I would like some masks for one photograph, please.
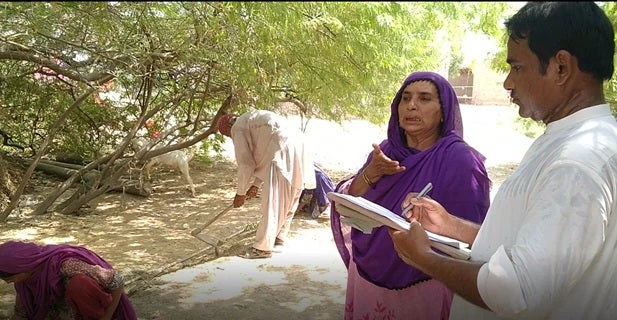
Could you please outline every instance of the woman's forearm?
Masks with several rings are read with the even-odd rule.
[[[369,189],[371,185],[370,185],[365,181],[361,175],[363,174],[361,173],[360,173],[354,177],[352,182],[350,186],[349,185],[348,194],[349,194],[353,196],[361,196],[365,194]]]
[[[101,320],[110,320],[112,319],[115,312],[119,303],[121,297],[124,292],[124,288],[125,287],[121,286],[111,291],[112,299],[112,301],[110,305],[105,309],[105,313]]]

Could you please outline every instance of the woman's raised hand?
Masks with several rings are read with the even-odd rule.
[[[393,160],[386,156],[380,148],[378,144],[373,143],[373,155],[371,161],[364,171],[367,176],[372,183],[377,182],[382,176],[387,175],[392,175],[404,171],[406,168],[400,165],[398,161]]]

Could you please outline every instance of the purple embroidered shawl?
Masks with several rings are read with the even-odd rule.
[[[30,319],[44,319],[52,306],[58,301],[64,299],[62,277],[60,271],[62,262],[69,258],[75,258],[94,265],[98,265],[108,269],[113,268],[110,264],[93,252],[85,248],[71,245],[40,245],[24,242],[8,241],[0,245],[0,271],[7,273],[14,274],[33,271],[38,265],[43,263],[42,267],[24,282],[13,284],[22,306]],[[115,319],[137,319],[135,312],[126,294],[123,294],[114,316]]]
[[[490,182],[484,164],[485,157],[464,142],[462,120],[456,94],[448,81],[436,73],[428,72],[416,72],[407,77],[393,99],[387,135],[387,139],[380,144],[382,151],[390,158],[399,162],[407,170],[397,174],[383,177],[365,193],[363,197],[381,205],[400,215],[402,201],[409,192],[419,192],[428,182],[432,182],[434,187],[428,195],[443,205],[450,213],[468,220],[480,223],[484,220],[490,201]],[[353,256],[361,276],[376,285],[390,289],[401,289],[430,278],[429,276],[410,266],[400,259],[395,251],[386,227],[375,228],[371,234],[365,234],[355,229],[351,230],[352,247],[352,256],[345,246],[340,221],[340,215],[332,204],[331,209],[331,226],[335,242],[345,264],[349,268],[349,259]],[[441,131],[442,137],[429,149],[421,152],[407,146],[404,132],[399,128],[398,107],[404,88],[411,83],[420,80],[428,80],[434,83],[438,89],[444,119]],[[361,173],[371,160],[372,152],[363,166],[357,173]],[[335,191],[339,191],[343,181],[337,187]]]

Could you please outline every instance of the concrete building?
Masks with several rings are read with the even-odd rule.
[[[457,77],[450,77],[449,79],[455,90],[460,103],[478,105],[510,105],[509,96],[503,85],[506,75],[505,73],[499,73],[491,69],[488,62],[476,63],[473,67],[461,68]]]
[[[502,86],[507,74],[497,72],[491,69],[489,59],[498,52],[499,48],[494,39],[482,34],[472,32],[468,32],[463,40],[462,47],[462,52],[464,56],[458,76],[448,78],[454,87],[460,102],[464,104],[483,105],[501,105],[505,106],[510,105],[508,93]]]

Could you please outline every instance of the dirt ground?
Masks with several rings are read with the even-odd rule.
[[[158,281],[156,277],[215,259],[215,252],[212,247],[190,235],[191,230],[200,226],[229,205],[235,193],[235,162],[221,161],[212,166],[191,162],[191,175],[196,185],[197,196],[193,198],[176,172],[160,169],[153,173],[154,183],[153,195],[148,198],[118,193],[110,193],[103,196],[81,216],[68,216],[55,213],[38,217],[28,216],[29,204],[43,200],[45,195],[62,182],[41,174],[36,173],[36,185],[21,203],[17,212],[12,214],[4,225],[0,226],[0,241],[15,240],[33,241],[43,243],[69,243],[85,246],[95,251],[124,273],[128,280],[127,289],[141,319],[167,319],[172,315],[162,313],[161,306],[169,302],[162,294],[157,298],[143,292]],[[231,210],[206,229],[204,233],[222,240],[229,238],[219,249],[219,257],[234,257],[250,244],[259,216],[259,199],[246,202],[244,207]],[[296,215],[291,238],[297,229],[322,229],[329,228],[326,215],[314,221],[308,214]],[[12,286],[0,283],[0,319],[9,316],[14,298]],[[345,173],[330,172],[332,179],[340,179]]]
[[[334,256],[333,263],[339,270],[343,267],[331,242],[328,217],[323,215],[316,221],[306,214],[295,216],[289,241],[292,248],[299,249],[296,262],[283,262],[283,265],[264,267],[266,260],[245,260],[234,256],[250,243],[258,217],[259,201],[247,202],[244,207],[231,210],[203,232],[223,240],[234,233],[241,233],[231,238],[220,247],[219,259],[216,259],[214,249],[190,235],[190,232],[230,204],[234,191],[235,163],[219,162],[209,166],[192,162],[191,174],[196,183],[197,195],[194,199],[174,171],[159,170],[153,175],[158,184],[149,199],[115,192],[101,197],[97,204],[82,216],[67,216],[53,213],[41,217],[28,216],[23,206],[19,213],[8,218],[7,224],[0,226],[0,242],[12,239],[50,243],[69,243],[83,245],[97,252],[128,276],[127,290],[141,319],[203,319],[204,313],[215,316],[217,319],[272,319],[268,312],[282,312],[282,307],[271,308],[288,300],[300,288],[294,286],[309,283],[305,272],[320,248]],[[184,268],[188,274],[197,275],[197,270],[189,267],[211,261],[213,268],[234,258],[237,269],[222,277],[225,279],[217,285],[233,287],[234,279],[238,279],[244,271],[262,269],[270,272],[283,272],[286,284],[277,286],[264,272],[261,284],[238,300],[246,303],[220,301],[186,310],[169,303],[180,297],[169,297],[165,291],[172,293],[174,288],[156,287],[166,281],[158,279]],[[338,301],[330,301],[315,308],[299,311],[301,319],[337,319],[333,316],[342,312],[342,291],[340,289],[341,284],[333,288]],[[38,174],[37,180],[41,184],[28,196],[32,201],[39,200],[61,182]],[[11,285],[0,284],[0,318],[8,317],[14,297]],[[329,288],[323,286],[342,278],[328,279],[329,270],[312,270],[327,279],[312,289],[314,297],[303,297],[308,300],[318,298]],[[516,166],[515,164],[489,168],[493,181],[498,183]],[[252,318],[240,314],[248,314],[244,309],[259,297],[268,298],[270,305],[262,303]],[[328,172],[335,183],[350,173],[345,172]],[[287,263],[292,272],[284,272]],[[176,292],[182,298],[187,292]],[[329,243],[333,247],[326,249],[323,246]]]
[[[125,274],[127,281],[126,289],[141,319],[341,319],[343,311],[345,271],[332,241],[328,217],[324,215],[315,220],[306,214],[295,216],[288,242],[276,251],[272,259],[246,260],[235,256],[250,245],[259,217],[259,199],[249,201],[242,207],[231,210],[202,233],[224,240],[217,257],[212,247],[190,235],[191,230],[201,225],[231,204],[235,191],[236,164],[232,161],[222,160],[210,165],[191,162],[191,173],[197,192],[197,197],[191,197],[178,173],[161,168],[153,172],[153,195],[147,198],[119,193],[110,193],[103,196],[80,216],[67,216],[55,213],[35,217],[28,214],[36,204],[61,182],[38,172],[29,190],[22,199],[19,207],[0,228],[0,241],[15,240],[33,241],[41,243],[69,243],[85,246],[97,252]],[[487,167],[495,188],[514,170],[517,162],[502,162]],[[0,320],[11,315],[14,298],[13,287],[0,282]],[[326,167],[326,171],[335,183],[352,173],[348,170],[336,170]]]

